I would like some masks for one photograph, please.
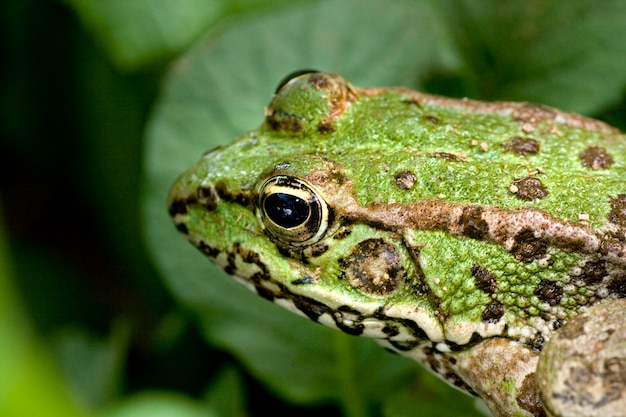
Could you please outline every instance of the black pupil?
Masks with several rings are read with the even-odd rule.
[[[268,217],[277,224],[285,228],[290,228],[301,225],[308,219],[310,212],[310,206],[306,201],[298,197],[289,194],[281,193],[275,193],[267,196],[264,201],[264,209]]]

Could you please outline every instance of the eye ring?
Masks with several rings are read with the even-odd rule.
[[[329,207],[314,186],[300,178],[287,175],[278,175],[265,180],[259,187],[257,210],[258,216],[263,224],[268,235],[275,240],[289,246],[307,246],[315,243],[322,239],[328,229],[330,214]]]

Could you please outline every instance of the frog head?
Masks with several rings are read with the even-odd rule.
[[[368,163],[371,146],[349,132],[354,129],[352,117],[342,124],[342,116],[359,97],[358,90],[336,74],[307,72],[289,77],[281,83],[266,111],[265,121],[259,128],[236,139],[232,144],[209,151],[172,186],[169,197],[169,211],[178,229],[198,248],[228,273],[267,299],[318,322],[350,333],[382,338],[394,337],[398,344],[442,337],[427,295],[421,288],[419,271],[412,259],[413,253],[393,231],[376,228],[358,220],[362,206],[357,200],[355,181],[366,185],[369,175]],[[379,123],[384,124],[385,115],[381,113]]]

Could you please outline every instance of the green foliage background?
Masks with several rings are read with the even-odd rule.
[[[598,117],[626,129],[626,3],[621,0],[528,0],[337,0],[311,1],[259,0],[219,1],[189,0],[6,0],[0,6],[2,54],[0,73],[0,193],[2,208],[0,256],[0,416],[234,416],[279,415],[410,416],[482,416],[472,399],[454,391],[410,362],[387,353],[368,340],[349,337],[295,317],[252,295],[223,276],[175,232],[166,216],[164,198],[172,180],[206,150],[258,125],[277,81],[299,67],[336,71],[357,85],[402,85],[451,96],[539,102]]]

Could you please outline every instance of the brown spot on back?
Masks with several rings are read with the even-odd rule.
[[[603,147],[595,146],[588,146],[585,150],[581,152],[579,156],[582,163],[585,167],[590,168],[594,170],[605,169],[609,167],[613,164],[613,159],[612,155],[607,152]]]
[[[396,185],[401,189],[406,190],[410,189],[414,186],[416,181],[416,177],[414,173],[410,171],[401,171],[394,176],[394,180]]]
[[[530,373],[525,377],[517,394],[516,401],[519,407],[527,411],[532,415],[538,417],[543,417],[547,416],[535,387],[535,373]]]
[[[582,268],[581,274],[573,277],[574,280],[581,281],[588,285],[600,283],[607,274],[606,262],[602,260],[595,260],[587,262]]]
[[[493,301],[488,305],[486,307],[482,314],[482,320],[489,323],[494,323],[498,321],[504,314],[504,307],[501,303],[497,301]]]
[[[322,133],[323,134],[327,134],[331,133],[335,131],[335,128],[331,122],[327,120],[324,121],[319,123],[317,127],[318,132]]]
[[[514,242],[515,242],[511,251],[516,260],[527,263],[533,262],[535,260],[545,257],[547,250],[547,243],[535,237],[532,229],[524,229],[514,237]]]
[[[563,289],[558,283],[554,281],[542,280],[535,289],[534,293],[542,302],[546,302],[552,306],[559,304],[563,293]]]
[[[433,152],[428,155],[431,157],[442,159],[451,162],[458,162],[463,160],[458,156],[454,154],[446,152]]]
[[[369,239],[360,242],[348,256],[338,260],[340,266],[344,271],[351,285],[356,288],[371,294],[378,295],[384,295],[393,293],[404,277],[404,270],[401,264],[400,258],[395,249],[394,245],[385,241],[383,238]]]
[[[540,180],[534,177],[526,177],[522,179],[514,182],[513,184],[516,188],[516,190],[513,194],[518,198],[524,201],[534,201],[546,197],[549,193],[543,185]]]
[[[537,154],[540,150],[540,142],[534,139],[516,136],[514,137],[504,144],[502,146],[505,150],[514,153],[518,155],[525,156],[533,154]]]
[[[478,264],[473,264],[470,269],[471,274],[475,279],[475,284],[477,288],[481,290],[490,295],[496,292],[497,288],[497,284],[495,275],[490,271],[477,265]]]
[[[482,240],[489,232],[489,227],[487,222],[481,217],[483,209],[479,206],[468,206],[463,208],[463,212],[459,219],[459,224],[463,225],[463,234],[473,239]]]
[[[621,227],[626,227],[626,194],[620,194],[616,197],[609,197],[611,209],[608,215],[608,220],[613,223]]]

